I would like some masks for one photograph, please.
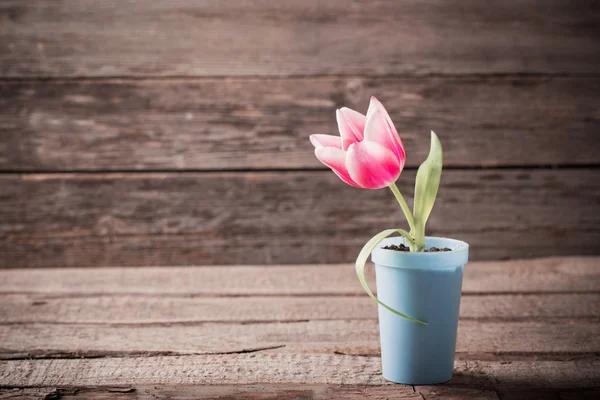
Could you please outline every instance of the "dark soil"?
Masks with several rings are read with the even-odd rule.
[[[400,244],[399,246],[395,245],[391,245],[383,247],[383,249],[396,251],[405,252],[409,252],[410,248],[409,247],[404,245],[405,244]],[[443,248],[432,247],[430,248],[425,250],[425,252],[444,252],[451,251],[453,250],[447,247]]]

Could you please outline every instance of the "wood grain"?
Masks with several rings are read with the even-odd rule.
[[[103,399],[154,400],[166,399],[189,400],[254,400],[258,399],[271,400],[325,400],[331,399],[350,400],[373,399],[381,400],[383,395],[387,399],[413,399],[422,400],[427,399],[414,391],[412,386],[375,386],[308,384],[256,384],[248,385],[135,385],[76,387],[6,390],[0,389],[0,400],[4,392],[8,398],[22,398],[16,395],[21,394],[26,399],[47,399],[42,395],[52,395],[62,400],[79,399],[99,400]],[[439,393],[465,396],[468,400],[476,398],[481,400],[496,399],[495,391],[458,388],[447,388]]]
[[[39,358],[119,355],[124,356],[151,354],[221,354],[255,352],[263,350],[292,354],[327,354],[338,353],[358,355],[380,355],[378,320],[308,320],[310,321],[238,323],[148,324],[46,324],[42,323],[9,325],[0,325],[0,357],[5,359],[34,357]],[[529,355],[570,353],[581,354],[591,354],[600,353],[600,323],[596,320],[573,319],[569,320],[497,321],[463,320],[459,322],[456,352],[462,353],[488,353]]]
[[[384,102],[401,134],[408,155],[407,166],[416,167],[425,159],[429,150],[429,131],[433,129],[443,138],[445,166],[517,166],[599,164],[597,132],[600,127],[600,79],[589,77],[456,77],[409,79],[393,77],[388,78],[334,77],[279,79],[124,80],[32,81],[0,81],[0,169],[9,171],[146,170],[197,170],[324,168],[314,156],[308,136],[313,133],[338,134],[333,111],[337,107],[346,106],[366,112],[368,99],[374,93]]]
[[[244,354],[239,355],[186,356],[174,357],[153,357],[3,361],[0,365],[0,385],[30,386],[85,385],[122,385],[124,381],[133,382],[137,385],[152,384],[217,384],[221,385],[234,384],[238,385],[260,383],[315,383],[355,385],[365,385],[399,387],[385,381],[381,375],[380,358],[330,355]],[[513,389],[535,387],[549,389],[594,387],[600,385],[600,378],[597,373],[600,363],[597,359],[573,361],[517,361],[506,363],[479,361],[456,362],[455,375],[451,385],[466,387],[509,387]]]
[[[24,400],[44,400],[55,398],[59,391],[55,388],[13,388],[0,388],[0,399],[3,400],[13,399]]]
[[[474,0],[465,0],[451,4],[443,0],[424,2],[416,0],[399,2],[338,0],[325,2],[314,0],[298,2],[258,1],[233,2],[184,0],[161,2],[71,0],[59,2],[4,0],[0,9],[3,25],[0,35],[0,74],[7,77],[52,76],[189,76],[363,74],[492,73],[597,73],[599,64],[598,45],[599,9],[589,1],[545,0],[510,0],[489,4]]]
[[[394,225],[403,226],[401,214],[389,191],[361,191],[344,184],[330,171],[299,172],[225,173],[46,174],[0,175],[0,239],[0,267],[106,266],[111,265],[131,266],[152,265],[319,263],[352,261],[366,240],[376,232]],[[600,171],[593,169],[569,169],[565,170],[503,170],[499,171],[449,170],[444,173],[436,207],[429,221],[428,235],[461,238],[471,244],[471,259],[515,258],[550,255],[597,254],[600,234]],[[411,198],[415,171],[405,171],[399,182],[404,195]]]
[[[295,321],[342,319],[377,319],[377,306],[368,296],[262,297],[208,298],[190,298],[155,296],[133,296],[129,295],[72,297],[29,295],[0,295],[0,324],[33,323],[65,323],[84,324],[88,323],[133,324],[227,322]],[[522,320],[552,318],[593,318],[600,315],[600,293],[592,294],[502,295],[462,296],[460,316],[467,319],[518,319]]]
[[[600,8],[586,0],[510,0],[485,4],[477,0],[385,1],[310,0],[285,3],[267,0],[237,2],[177,0],[168,2],[67,0],[57,2],[4,0],[0,10],[0,269],[0,398],[104,399],[205,398],[338,399],[387,398],[418,399],[580,399],[597,397],[600,386],[600,257],[582,257],[600,253],[600,157],[597,153],[600,118]],[[399,186],[411,198],[415,168],[427,154],[429,129],[436,130],[443,139],[447,171],[427,233],[469,241],[473,262],[466,266],[454,379],[448,385],[425,387],[391,385],[382,378],[376,306],[363,294],[350,265],[363,243],[378,230],[404,224],[389,192],[350,189],[316,161],[306,137],[312,133],[336,133],[333,110],[344,105],[364,111],[373,93],[388,106],[410,156]],[[580,257],[525,260],[519,258],[575,254]],[[476,260],[514,258],[500,263]]]
[[[0,269],[0,293],[41,295],[45,298],[54,296],[81,297],[96,295],[133,295],[195,297],[218,296],[288,296],[351,295],[364,296],[364,292],[357,279],[352,264],[339,265],[250,266],[188,267],[93,268]],[[600,257],[552,257],[540,259],[475,262],[468,263],[464,271],[463,294],[546,294],[599,292],[600,286]],[[374,289],[375,276],[373,268],[367,268],[367,275]]]
[[[459,387],[450,385],[420,386],[393,385],[381,386],[306,384],[252,384],[248,385],[133,385],[46,388],[0,389],[0,399],[22,399],[31,400],[57,398],[64,400],[80,399],[103,400],[107,399],[150,400],[174,399],[183,400],[209,399],[252,400],[258,399],[279,400],[291,399],[298,400],[322,400],[335,398],[340,400],[383,399],[389,400],[404,399],[433,400],[470,399],[485,400],[498,400],[499,398],[511,400],[595,400],[600,393],[597,389],[576,389],[562,390],[529,389],[512,390],[505,388],[498,390]]]
[[[499,398],[511,400],[595,400],[600,393],[597,389],[571,389],[565,390],[527,389],[513,390],[506,388],[499,390],[460,387],[451,385],[419,386],[394,385],[380,386],[308,384],[252,384],[250,385],[135,385],[46,388],[0,389],[0,399],[22,399],[31,400],[57,398],[64,400],[80,399],[103,400],[108,399],[149,400],[173,399],[184,400],[208,399],[253,400],[257,399],[280,400],[290,399],[299,400],[322,400],[335,398],[341,400],[384,399],[388,400],[405,399],[432,400],[470,399],[485,400],[498,400]]]
[[[252,385],[212,385],[208,386],[190,385],[136,385],[79,387],[51,388],[0,389],[0,399],[47,399],[55,397],[62,400],[81,399],[99,400],[103,399],[156,400],[160,399],[197,400],[209,399],[248,400],[264,399],[269,400],[327,400],[331,399],[350,400],[374,399],[381,400],[412,399],[427,400],[455,398],[485,400],[499,400],[498,394],[492,390],[443,386],[433,387],[415,387],[408,385],[379,386],[308,384],[256,384]],[[583,393],[577,389],[574,393]]]

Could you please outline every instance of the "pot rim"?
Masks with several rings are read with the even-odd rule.
[[[469,247],[468,243],[456,239],[428,236],[425,238],[427,247],[448,247],[453,250],[449,252],[421,252],[417,253],[411,252],[403,252],[383,249],[384,246],[394,244],[406,244],[406,239],[402,237],[395,237],[384,239],[373,251],[371,255],[372,261],[377,265],[398,268],[423,269],[439,269],[454,268],[465,265],[468,261]]]

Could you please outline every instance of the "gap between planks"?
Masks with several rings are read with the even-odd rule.
[[[402,74],[388,73],[384,74],[362,73],[336,73],[301,75],[216,75],[201,76],[195,75],[146,75],[142,76],[128,75],[78,76],[74,75],[68,76],[16,76],[12,77],[0,76],[0,84],[21,84],[36,83],[67,84],[106,83],[111,84],[134,83],[148,81],[152,83],[196,83],[220,81],[224,80],[231,81],[240,81],[260,83],[267,81],[283,81],[304,80],[327,81],[343,79],[394,80],[412,80],[417,81],[425,79],[469,80],[476,79],[484,82],[499,80],[528,79],[571,79],[586,78],[591,79],[600,78],[600,74],[596,72],[580,73],[523,72],[516,71],[512,72],[486,72],[476,73],[426,72],[415,74]]]
[[[133,177],[157,175],[162,176],[170,174],[221,174],[225,172],[235,174],[253,173],[292,172],[315,173],[332,170],[319,166],[314,167],[288,168],[275,167],[271,168],[248,168],[238,169],[232,168],[218,170],[197,168],[174,169],[104,169],[100,170],[86,169],[54,169],[0,170],[0,175],[15,176],[25,176],[30,175],[40,176],[40,179],[49,178],[60,178],[65,179],[77,177],[98,175],[108,177],[112,175],[119,176],[129,175]],[[479,171],[548,170],[588,170],[600,167],[600,159],[597,163],[593,162],[576,164],[570,163],[529,165],[525,164],[503,165],[484,165],[444,166],[444,170],[451,171]],[[418,171],[418,166],[405,166],[402,171]]]

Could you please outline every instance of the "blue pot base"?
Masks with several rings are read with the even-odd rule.
[[[399,384],[410,385],[430,385],[443,384],[451,381],[452,380],[452,376],[449,378],[441,380],[423,381],[401,380],[399,380],[391,379],[384,374],[382,374],[384,379],[393,383]]]

